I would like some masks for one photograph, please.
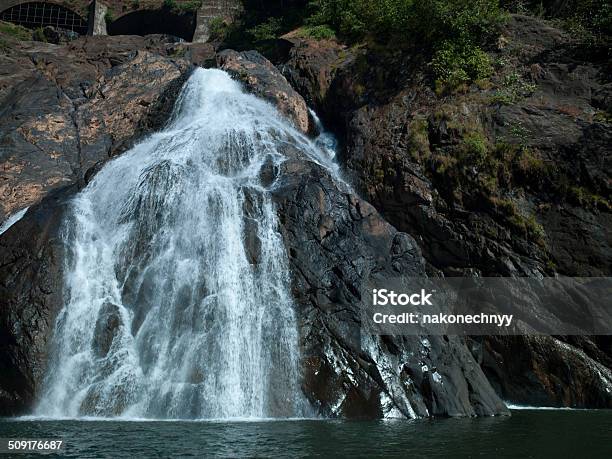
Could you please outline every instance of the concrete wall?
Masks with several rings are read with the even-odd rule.
[[[234,21],[238,15],[242,12],[242,4],[240,0],[204,0],[197,13],[196,28],[192,42],[207,42],[210,38],[210,24],[213,19],[220,18],[228,24]]]
[[[153,8],[162,9],[163,0],[152,2],[141,2],[142,6],[133,10],[131,2],[111,0],[85,0],[78,2],[73,2],[69,5],[61,0],[38,0],[39,2],[56,4],[72,10],[84,18],[87,18],[88,35],[107,35],[106,13],[110,13],[113,18],[113,22],[127,15],[137,11],[145,11]],[[238,0],[203,0],[202,5],[195,14],[195,29],[192,42],[207,42],[210,37],[210,24],[215,18],[219,18],[229,25],[242,11],[242,2]],[[0,0],[0,12],[22,3],[28,3],[33,0]],[[177,0],[178,5],[189,0]]]
[[[94,0],[90,6],[89,12],[88,23],[88,35],[107,35],[106,21],[105,16],[108,10],[107,6],[103,3],[97,0]]]

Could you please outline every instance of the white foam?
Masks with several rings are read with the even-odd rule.
[[[513,410],[545,410],[568,411],[596,411],[596,409],[577,408],[565,407],[553,407],[541,406],[519,405],[507,402],[505,402],[508,409]]]
[[[7,230],[17,222],[23,218],[29,208],[30,207],[25,207],[27,208],[22,209],[8,217],[0,226],[0,235],[7,231]]]

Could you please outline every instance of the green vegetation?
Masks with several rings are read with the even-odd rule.
[[[333,29],[326,25],[317,25],[313,26],[311,25],[307,25],[299,29],[298,34],[299,36],[311,38],[318,40],[335,38],[335,33]]]
[[[178,3],[176,0],[164,0],[162,4],[162,8],[166,9],[175,14],[179,14],[183,13],[188,12],[192,13],[196,11],[200,8],[202,4],[202,0],[196,0]]]
[[[512,193],[522,188],[536,190],[550,189],[555,181],[556,172],[554,167],[542,159],[538,153],[520,145],[505,143],[492,144],[482,130],[476,125],[456,123],[449,113],[442,111],[434,115],[433,123],[445,122],[448,128],[459,136],[459,141],[452,147],[432,150],[428,138],[429,120],[417,116],[409,125],[410,133],[409,151],[413,160],[423,164],[426,173],[432,180],[451,209],[457,204],[468,210],[486,212],[500,222],[518,232],[539,245],[545,246],[545,232],[533,215],[517,207]]]
[[[176,58],[185,56],[187,49],[184,47],[176,47],[170,49],[168,54],[172,57]]]
[[[248,35],[250,35],[254,42],[258,42],[276,39],[282,29],[282,19],[275,17],[271,17],[266,21],[261,23],[251,28],[246,31]]]
[[[608,0],[578,0],[561,2],[552,0],[502,0],[502,6],[513,12],[526,13],[554,20],[575,36],[580,37],[591,42],[609,42],[612,35],[612,3]]]
[[[458,122],[448,107],[434,114],[433,119],[416,116],[409,125],[410,134],[408,148],[411,159],[423,165],[427,176],[431,179],[450,209],[458,205],[468,210],[486,212],[500,222],[541,246],[545,245],[545,232],[532,213],[518,207],[516,198],[527,190],[545,194],[547,200],[568,201],[578,206],[610,212],[612,208],[609,199],[601,195],[597,189],[579,184],[581,179],[569,170],[562,170],[552,162],[542,157],[541,153],[528,147],[524,138],[526,130],[519,124],[511,129],[517,132],[506,142],[492,143],[478,125],[466,121]],[[444,122],[452,136],[458,139],[452,146],[432,148],[428,135],[430,126]]]
[[[518,232],[543,247],[545,246],[546,233],[542,225],[538,223],[534,215],[525,215],[520,211],[515,202],[510,199],[492,197],[489,202],[493,205],[493,207],[504,220],[513,230]]]
[[[0,21],[0,51],[7,52],[10,48],[10,40],[17,40],[21,41],[32,40],[32,32],[28,29],[21,26],[15,25],[11,23]]]
[[[612,124],[612,112],[607,111],[603,110],[599,110],[593,117],[593,120],[596,121],[603,123]]]
[[[28,29],[24,27],[10,23],[2,21],[0,21],[0,34],[5,35],[18,40],[23,41],[32,39],[32,32]]]
[[[177,8],[179,12],[191,12],[193,13],[197,11],[202,5],[202,1],[200,0],[195,0],[193,1],[185,2],[178,4]]]
[[[228,30],[228,26],[226,22],[220,17],[215,17],[210,20],[209,24],[209,28],[210,38],[214,40],[220,40],[224,39]]]
[[[298,1],[292,7],[279,0],[271,0],[264,3],[253,0],[244,0],[245,12],[240,28],[228,32],[226,46],[236,48],[256,47],[261,50],[271,45],[271,41],[292,30],[299,29],[298,34],[317,39],[327,39],[335,37],[349,44],[367,44],[369,49],[412,48],[427,56],[439,87],[443,90],[454,88],[473,81],[483,81],[492,73],[492,64],[486,50],[496,39],[500,26],[506,20],[506,15],[499,5],[498,0],[311,0],[304,9]]]
[[[508,105],[513,104],[524,98],[532,95],[536,91],[537,87],[535,84],[526,82],[518,73],[514,72],[504,76],[501,87],[491,98],[491,103],[498,103],[504,105]]]
[[[48,41],[46,36],[42,27],[38,27],[40,28],[35,29],[32,34],[32,39],[35,41],[43,42],[47,42]]]
[[[578,186],[571,186],[566,191],[568,200],[573,203],[588,208],[595,208],[606,211],[612,211],[612,205],[609,200],[600,195],[596,194],[584,187]]]
[[[368,0],[317,0],[310,3],[313,13],[307,21],[311,24],[326,24],[336,31],[344,38],[351,40],[361,40],[368,34],[384,40],[392,37],[403,42],[419,40],[432,44],[437,48],[447,40],[476,45],[486,44],[495,35],[504,17],[497,0],[380,0],[375,2]]]
[[[492,73],[492,67],[489,56],[480,48],[476,46],[467,46],[462,43],[457,44],[450,41],[445,41],[435,53],[431,64],[435,75],[437,76],[436,85],[438,93],[442,93],[446,89],[453,89],[472,81],[487,79]]]
[[[114,16],[110,10],[106,12],[104,16],[104,19],[107,25],[112,23],[114,20]]]
[[[484,49],[497,34],[499,27],[505,19],[505,15],[500,8],[498,0],[382,0],[375,2],[367,0],[315,0],[311,5],[313,13],[306,21],[308,25],[315,26],[325,25],[332,29],[343,39],[354,42],[363,40],[390,41],[398,45],[422,47],[433,55],[432,66],[438,86],[456,87],[467,82],[488,77],[492,71],[491,62]]]

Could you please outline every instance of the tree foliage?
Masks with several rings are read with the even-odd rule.
[[[445,84],[456,85],[475,79],[486,78],[492,69],[488,56],[483,49],[494,39],[505,16],[499,4],[499,0],[314,0],[310,5],[312,13],[307,22],[312,25],[328,25],[341,37],[349,41],[372,40],[417,46],[430,51],[433,57],[432,66],[438,80]]]
[[[313,0],[310,5],[312,13],[309,22],[315,24],[327,24],[347,39],[358,40],[368,35],[382,39],[396,38],[405,41],[421,40],[432,45],[448,39],[460,39],[478,44],[484,43],[494,35],[504,16],[497,0]]]

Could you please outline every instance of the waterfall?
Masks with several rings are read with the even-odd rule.
[[[331,132],[325,130],[323,124],[315,111],[309,108],[309,112],[314,123],[317,136],[314,143],[325,152],[329,158],[335,158],[338,145],[337,144],[337,140]],[[332,163],[328,165],[336,171],[336,175],[339,173],[337,169],[337,163]]]
[[[159,418],[250,418],[303,416],[307,407],[300,389],[298,334],[287,261],[270,192],[274,184],[263,178],[266,167],[277,167],[283,160],[282,145],[294,144],[314,162],[330,162],[326,152],[291,127],[271,105],[245,92],[224,71],[196,69],[183,88],[167,127],[107,164],[73,201],[65,226],[65,243],[68,251],[65,270],[65,303],[56,321],[50,361],[37,414],[55,417],[89,416]]]

